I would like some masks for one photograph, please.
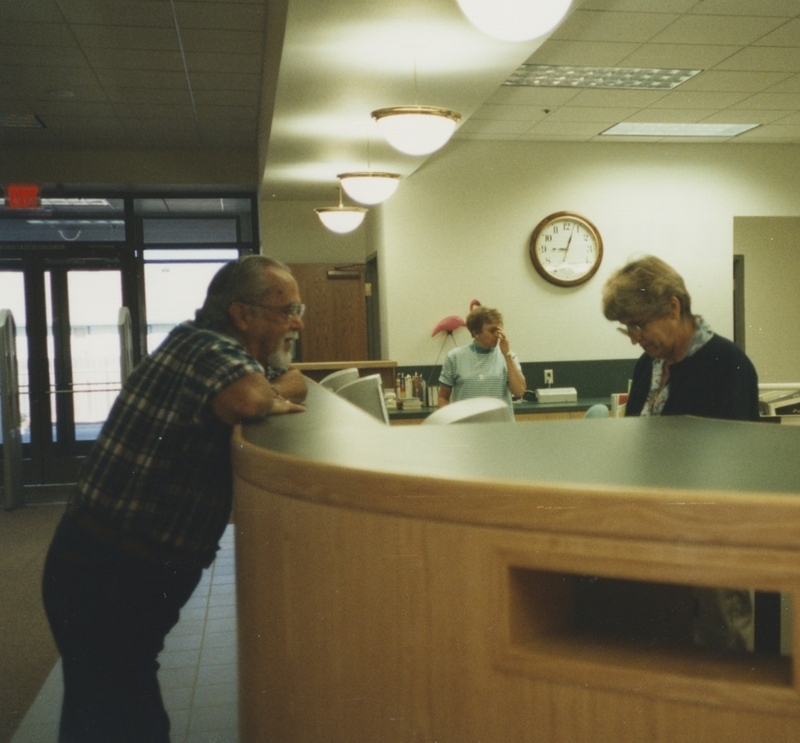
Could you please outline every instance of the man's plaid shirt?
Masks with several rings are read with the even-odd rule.
[[[151,545],[193,553],[212,554],[229,518],[232,496],[230,449],[231,427],[218,419],[211,407],[212,400],[221,390],[250,373],[265,373],[263,368],[232,336],[199,328],[189,321],[175,328],[159,348],[137,367],[125,383],[82,470],[76,489],[67,509],[84,508],[103,522]]]

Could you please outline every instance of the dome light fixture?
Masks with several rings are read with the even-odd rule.
[[[363,207],[356,207],[344,206],[342,200],[342,189],[340,183],[339,190],[339,205],[337,206],[315,208],[314,210],[325,227],[331,231],[340,234],[345,234],[353,231],[360,226],[364,219],[367,209]]]
[[[347,194],[358,203],[369,205],[376,205],[385,201],[394,194],[398,186],[401,175],[393,173],[366,171],[345,173],[338,175],[341,184]]]
[[[454,132],[461,115],[453,110],[430,106],[410,105],[384,108],[373,111],[372,115],[383,135],[392,147],[405,154],[418,156],[431,154],[445,145]]]
[[[502,40],[518,42],[540,37],[550,32],[562,21],[570,7],[572,0],[457,0],[460,8],[469,21],[485,34]]]

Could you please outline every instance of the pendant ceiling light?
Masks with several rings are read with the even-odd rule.
[[[441,148],[451,137],[461,116],[457,112],[439,107],[412,105],[384,108],[373,111],[372,116],[386,139],[392,147],[406,154],[418,156],[429,154]]]
[[[381,203],[389,198],[395,193],[401,177],[399,174],[369,171],[344,173],[338,176],[345,192],[354,200],[362,204],[373,205]]]
[[[339,190],[339,205],[330,207],[319,207],[314,210],[325,227],[331,231],[341,234],[349,233],[356,229],[363,222],[367,209],[362,207],[354,207],[344,206],[342,200],[342,191],[340,183]]]
[[[563,19],[571,4],[571,0],[457,0],[466,18],[481,31],[492,37],[508,41],[523,41],[539,37],[552,31]]]

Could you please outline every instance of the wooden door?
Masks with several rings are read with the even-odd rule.
[[[289,264],[299,286],[302,299],[307,307],[304,319],[305,328],[299,346],[298,361],[309,362],[366,360],[368,356],[364,264],[349,265],[344,268],[335,264],[316,263],[312,264]]]

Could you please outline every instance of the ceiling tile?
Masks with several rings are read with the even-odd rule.
[[[690,13],[723,15],[770,16],[791,17],[800,14],[800,0],[703,0],[690,9]]]
[[[85,51],[86,57],[95,69],[118,69],[164,71],[183,71],[183,64],[179,51],[162,51],[91,48]]]
[[[190,29],[210,29],[251,31],[256,30],[261,31],[265,23],[265,3],[188,2],[177,0],[175,7],[179,26],[182,31]]]
[[[748,97],[732,107],[744,108],[782,110],[800,110],[800,93],[775,93],[767,92],[765,93],[759,93]]]
[[[193,70],[191,76],[193,90],[229,90],[256,91],[260,93],[261,87],[261,75],[256,73],[234,72],[223,73],[217,72],[200,72]]]
[[[683,109],[652,108],[652,107],[640,111],[627,118],[626,121],[631,122],[658,123],[697,123],[706,120],[713,112],[713,110]]]
[[[785,23],[776,30],[754,42],[755,45],[774,46],[788,46],[795,47],[800,45],[800,19],[795,19]]]
[[[609,108],[640,108],[651,105],[669,93],[665,91],[657,90],[650,91],[640,90],[626,90],[616,89],[612,90],[588,89],[581,89],[575,97],[570,100],[570,106],[597,106]]]
[[[116,87],[108,91],[108,99],[115,104],[132,104],[137,105],[146,104],[173,104],[191,106],[191,98],[188,87],[184,85],[184,89],[164,88],[138,88]]]
[[[13,65],[23,67],[87,67],[87,62],[76,45],[72,47],[48,47],[5,44],[0,44],[0,66],[7,65]]]
[[[182,31],[183,49],[188,53],[254,54],[260,56],[263,52],[263,35],[258,31],[241,31],[221,30],[190,29]]]
[[[652,43],[671,44],[693,44],[748,45],[783,24],[783,19],[767,17],[732,17],[692,15],[687,15],[679,18],[666,29],[651,39]]]
[[[110,2],[98,2],[98,0],[58,0],[58,8],[69,23],[108,26],[138,26],[143,28],[158,27],[174,27],[170,3],[163,0],[114,0]]]
[[[155,119],[170,120],[174,119],[188,121],[194,121],[194,113],[190,102],[183,104],[175,103],[171,104],[167,103],[140,104],[128,103],[119,103],[113,104],[115,113],[122,118],[136,118],[151,117]]]
[[[263,61],[260,54],[248,54],[228,53],[224,54],[214,53],[187,53],[185,56],[188,69],[191,75],[197,72],[207,72],[224,73],[228,72],[252,74],[259,74],[262,67]]]
[[[187,85],[185,73],[182,67],[173,71],[150,70],[104,69],[98,69],[96,73],[98,79],[105,88],[110,89],[115,87],[144,88],[185,89]]]
[[[78,24],[71,26],[82,48],[100,48],[138,50],[161,50],[174,51],[179,49],[179,43],[174,27],[152,28],[143,33],[141,27],[125,26],[108,26]]]
[[[633,52],[621,61],[619,66],[625,67],[696,69],[706,69],[712,67],[725,60],[740,50],[740,46],[716,45],[703,45],[689,44],[681,45],[648,43],[640,46]]]
[[[576,137],[582,139],[593,137],[599,134],[607,128],[607,124],[592,122],[559,122],[547,120],[537,124],[531,129],[529,133],[539,135],[555,135]]]
[[[744,49],[716,66],[716,69],[728,70],[757,71],[775,71],[800,72],[800,48],[770,47],[751,47]]]
[[[478,109],[470,118],[470,120],[485,119],[499,121],[530,121],[536,118],[542,118],[547,114],[544,114],[539,106],[504,105],[492,104],[485,104]]]
[[[560,105],[574,98],[578,93],[576,89],[542,88],[526,86],[501,86],[486,102],[499,105],[512,105],[533,106],[554,107]]]
[[[495,120],[476,119],[470,118],[461,127],[465,134],[475,133],[508,134],[518,134],[527,131],[531,126],[531,122],[527,121]]]
[[[556,109],[546,117],[548,121],[565,122],[605,122],[611,124],[625,120],[634,115],[639,109],[627,108],[579,107],[572,106],[563,106]]]
[[[42,100],[36,103],[35,112],[43,119],[50,119],[54,117],[113,118],[116,114],[113,104],[106,102],[48,101]]]
[[[745,138],[750,141],[800,142],[800,127],[794,126],[782,126],[778,124],[769,124],[746,132],[737,138]]]
[[[769,92],[800,92],[800,74],[796,74],[773,86],[769,90]]]
[[[579,9],[572,14],[553,34],[552,38],[564,40],[618,42],[647,42],[679,17],[675,14],[624,12],[612,12],[586,11]]]
[[[535,64],[585,66],[605,67],[612,66],[619,66],[619,62],[640,47],[640,43],[598,42],[591,42],[548,40],[528,59],[526,63]]]
[[[257,109],[260,102],[260,96],[257,91],[249,90],[219,89],[221,90],[206,90],[198,89],[193,85],[193,93],[195,101],[198,106],[205,105],[228,106],[245,106]]]
[[[705,119],[703,123],[764,124],[780,121],[792,113],[789,111],[771,110],[765,109],[758,110],[750,109],[731,109],[715,113]]]
[[[697,4],[697,0],[658,0],[657,6],[652,0],[585,0],[580,4],[581,10],[602,10],[653,12],[655,8],[660,13],[684,13]]]
[[[37,2],[0,2],[0,21],[4,22],[18,21],[40,23],[51,23],[56,19],[60,19],[60,12],[56,0],[37,0]]]
[[[44,47],[57,46],[77,48],[76,42],[68,26],[62,23],[42,22],[31,22],[9,21],[0,22],[0,45],[15,45],[22,42],[27,45]]]
[[[652,104],[649,108],[702,109],[715,110],[732,106],[748,98],[748,93],[688,91],[675,90]]]
[[[792,73],[780,72],[754,72],[707,70],[692,78],[681,85],[681,91],[726,91],[757,92],[767,89],[788,78]]]

